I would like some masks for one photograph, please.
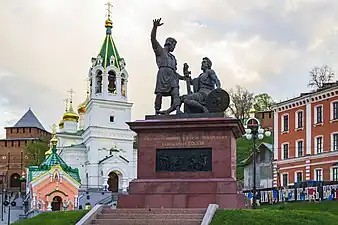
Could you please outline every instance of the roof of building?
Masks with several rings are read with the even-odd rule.
[[[51,154],[47,156],[40,166],[29,166],[29,169],[28,180],[31,181],[50,170],[53,166],[58,165],[62,168],[62,170],[78,182],[81,183],[79,172],[78,168],[73,168],[71,167],[58,155],[56,147],[57,140],[54,132],[54,136],[51,140]]]
[[[103,43],[97,58],[92,59],[95,60],[94,66],[101,65],[105,70],[108,66],[113,65],[117,68],[120,69],[120,60],[122,59],[119,54],[114,41],[112,37],[112,30],[113,24],[110,18],[110,15],[108,15],[108,18],[105,23],[106,31],[106,35]]]
[[[13,127],[14,128],[40,128],[38,129],[46,131],[45,129],[35,115],[30,108],[22,117]]]
[[[301,93],[299,96],[289,99],[282,101],[276,104],[274,107],[275,108],[279,106],[286,104],[284,103],[289,103],[294,101],[302,99],[306,99],[306,98],[317,94],[327,90],[332,89],[338,88],[338,81],[334,82],[332,82],[324,83],[322,87],[312,91],[308,92]]]
[[[263,142],[257,147],[258,151],[258,153],[262,146],[263,146],[271,152],[273,152],[273,145],[265,142]],[[239,163],[244,166],[250,164],[252,160],[253,153],[251,153],[249,157],[244,160]]]

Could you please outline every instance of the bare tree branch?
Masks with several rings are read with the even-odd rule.
[[[313,87],[319,89],[317,88],[322,88],[325,83],[331,82],[334,77],[335,74],[332,68],[331,68],[327,65],[325,65],[320,68],[316,66],[309,72],[311,77],[309,83],[308,82],[308,87]]]

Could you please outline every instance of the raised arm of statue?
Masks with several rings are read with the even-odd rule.
[[[153,22],[153,27],[151,33],[151,39],[152,47],[154,51],[155,55],[161,55],[163,50],[162,46],[159,43],[156,38],[157,30],[158,27],[163,25],[163,23],[161,23],[161,18],[159,19],[154,19]]]
[[[217,76],[214,70],[210,69],[211,70],[208,70],[209,75],[213,82],[215,84],[217,88],[221,88],[221,84],[220,81]]]

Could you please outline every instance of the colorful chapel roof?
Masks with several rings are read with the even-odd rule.
[[[110,18],[110,14],[109,12],[108,17],[108,18],[105,22],[106,32],[106,36],[103,43],[97,58],[94,58],[95,62],[94,61],[94,66],[101,65],[105,70],[108,66],[113,65],[119,69],[120,69],[120,60],[122,59],[119,54],[114,41],[112,37],[112,30],[113,24]]]
[[[43,174],[47,172],[57,165],[61,167],[62,170],[74,179],[79,183],[81,183],[79,172],[78,168],[73,168],[71,167],[58,155],[56,147],[57,141],[58,141],[55,135],[56,131],[53,131],[53,137],[51,140],[51,149],[52,151],[50,155],[47,155],[46,159],[39,165],[41,166],[29,166],[28,181],[32,181]]]
[[[35,115],[30,108],[29,109],[21,118],[13,127],[14,128],[37,128],[41,130],[45,131],[45,129]]]

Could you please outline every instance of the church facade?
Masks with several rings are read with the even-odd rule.
[[[48,211],[73,210],[78,208],[78,192],[80,185],[80,178],[78,169],[68,166],[64,161],[57,153],[56,145],[58,140],[55,136],[55,131],[53,131],[53,137],[50,143],[50,149],[45,153],[46,157],[44,161],[38,166],[29,166],[27,169],[27,192],[29,197],[30,207],[32,210]]]
[[[126,191],[130,181],[136,178],[136,170],[137,154],[136,149],[133,149],[134,134],[129,128],[126,122],[131,121],[131,113],[132,103],[128,102],[128,73],[125,67],[125,63],[124,59],[120,57],[112,37],[112,22],[109,15],[105,23],[106,35],[101,48],[97,56],[91,59],[92,66],[90,67],[88,77],[90,85],[87,90],[87,97],[85,101],[79,105],[76,112],[73,108],[72,95],[73,91],[70,91],[69,104],[66,104],[66,109],[59,126],[59,131],[57,134],[58,144],[57,148],[59,154],[69,166],[79,169],[81,182],[81,190],[88,190],[92,189],[101,190],[106,190],[112,192]]]

